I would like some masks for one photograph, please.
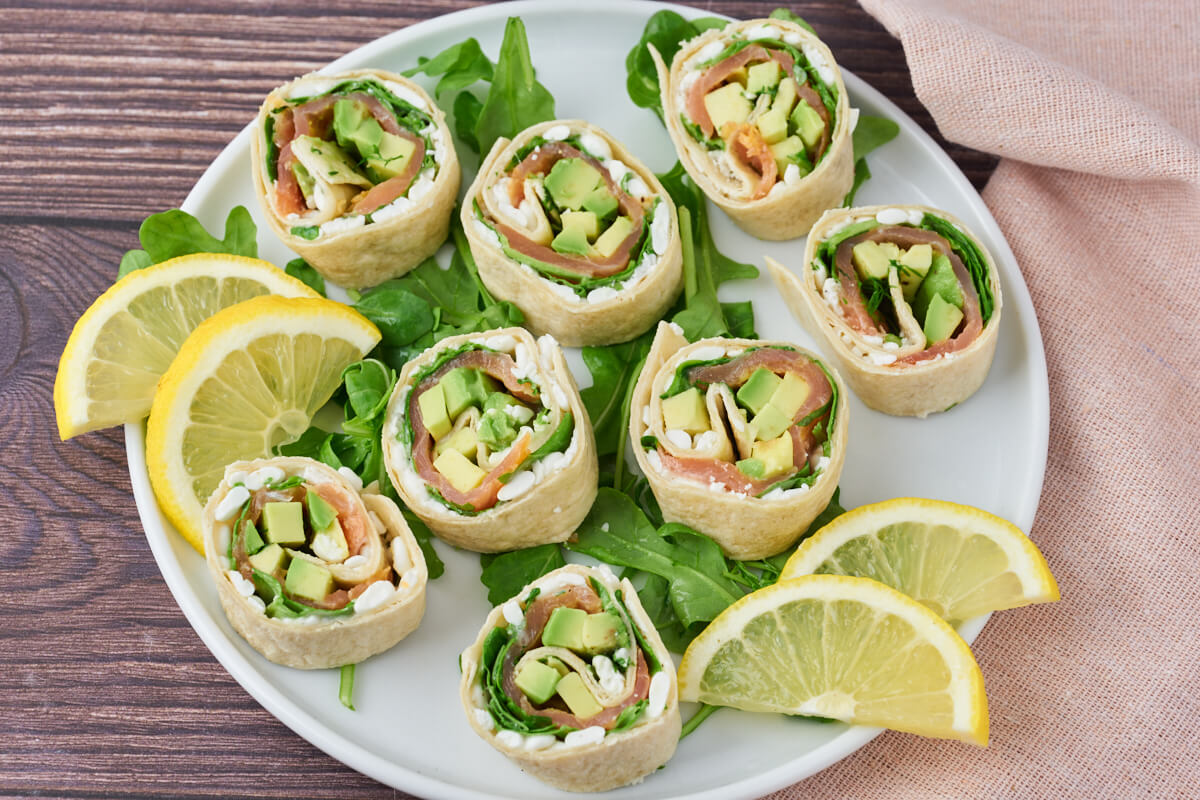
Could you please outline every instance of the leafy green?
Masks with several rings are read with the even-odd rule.
[[[668,66],[684,41],[691,39],[712,28],[722,28],[729,24],[729,20],[711,17],[688,20],[673,11],[664,10],[656,13],[648,20],[640,40],[626,56],[627,81],[626,86],[628,94],[635,105],[653,110],[662,120],[663,116],[657,71],[648,46],[653,44]]]
[[[274,577],[257,569],[253,569],[252,578],[257,593],[266,603],[265,615],[269,618],[295,618],[307,616],[332,617],[346,616],[354,613],[354,602],[350,601],[345,607],[335,610],[317,609],[290,599],[286,596],[282,584]]]
[[[297,258],[288,262],[284,270],[288,275],[298,279],[322,296],[326,296],[326,290],[324,278],[303,258]]]
[[[443,75],[436,87],[435,92],[439,99],[444,93],[462,90],[481,80],[491,82],[495,67],[483,52],[477,40],[472,37],[449,47],[431,59],[423,57],[418,59],[418,66],[401,73],[407,77],[412,77],[421,72],[431,76]]]
[[[121,259],[118,277],[123,277],[130,272],[180,256],[195,253],[223,253],[257,258],[256,227],[247,209],[242,206],[235,206],[226,218],[224,239],[218,239],[208,233],[195,217],[179,209],[173,209],[149,216],[140,226],[139,237],[143,249],[129,251]]]
[[[425,334],[431,332],[438,322],[429,303],[409,291],[399,279],[387,281],[363,294],[362,298],[354,303],[354,308],[379,328],[382,337],[380,343],[385,347],[402,347],[412,343]],[[432,258],[417,268],[441,269]]]
[[[798,25],[816,36],[816,31],[808,22],[798,15],[788,9],[780,7],[770,13],[769,18],[784,20]]]
[[[326,530],[337,517],[337,511],[315,491],[305,493],[305,503],[307,507],[310,524],[314,531]]]
[[[307,226],[293,226],[290,230],[291,234],[310,241],[317,239],[320,234],[320,227],[315,225]]]
[[[653,339],[653,329],[636,339],[620,344],[601,347],[590,346],[582,348],[582,358],[592,377],[592,385],[579,392],[592,422],[598,455],[602,456],[616,452],[626,437],[627,421],[624,417],[627,409],[626,396],[636,380]]]
[[[701,703],[696,711],[683,726],[679,738],[681,740],[696,730],[708,717],[721,708],[720,706],[710,705]]]
[[[355,664],[348,664],[341,667],[339,681],[339,690],[338,697],[342,705],[352,711],[356,710],[353,704],[353,693],[355,673]]]
[[[559,545],[551,543],[531,548],[498,554],[481,554],[480,560],[482,569],[479,581],[488,589],[488,600],[494,607],[518,595],[522,588],[538,578],[566,564]]]
[[[898,124],[894,121],[886,118],[862,114],[859,118],[852,137],[854,155],[856,159],[854,181],[850,190],[843,202],[844,207],[850,207],[858,190],[864,182],[872,176],[865,158],[869,153],[897,137],[899,130]]]
[[[498,728],[516,731],[525,734],[562,734],[574,729],[555,725],[548,717],[527,714],[503,689],[503,668],[508,652],[516,642],[517,634],[515,626],[496,627],[485,637],[480,657],[480,681],[488,700],[488,708]]]
[[[931,214],[925,213],[920,226],[932,231],[947,239],[955,253],[962,259],[969,272],[979,298],[982,319],[985,325],[989,320],[994,310],[994,299],[988,279],[988,263],[973,241],[955,226],[946,220]]]

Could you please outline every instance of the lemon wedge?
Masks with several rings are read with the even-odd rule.
[[[779,582],[745,596],[721,613],[688,647],[679,669],[680,699],[749,710],[816,716],[987,745],[988,715],[982,674],[968,646],[946,622],[919,603],[889,587],[869,579],[838,576],[812,575]]]
[[[161,380],[150,411],[146,441],[147,469],[160,507],[182,535],[202,553],[201,520],[204,503],[221,480],[225,466],[233,461],[270,456],[275,446],[295,440],[309,427],[313,415],[326,403],[340,384],[343,368],[363,358],[381,338],[377,327],[348,306],[320,298],[286,298],[264,295],[224,309],[198,325],[185,341]]]
[[[800,545],[782,570],[781,580],[809,574],[835,574],[868,577],[886,584],[919,601],[953,625],[991,611],[1059,600],[1059,589],[1041,552],[1016,526],[999,517],[973,507],[929,499],[899,498],[861,507],[837,517]]]
[[[292,297],[317,297],[313,290],[266,261],[239,256],[203,253],[183,256],[128,274],[103,293],[77,321],[61,356],[54,388],[54,403],[60,437],[64,440],[85,432],[143,419],[149,412],[158,378],[165,372],[185,339],[200,322],[223,308],[260,295],[275,294]]]

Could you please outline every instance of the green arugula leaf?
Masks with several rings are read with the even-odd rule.
[[[641,39],[626,56],[627,92],[635,105],[653,110],[661,120],[663,116],[657,70],[647,45],[652,44],[659,52],[668,66],[684,41],[692,38],[711,28],[722,28],[729,24],[728,20],[710,17],[690,21],[673,11],[664,10],[656,13],[648,20]]]
[[[483,52],[477,40],[472,37],[449,47],[431,59],[421,58],[417,67],[402,72],[405,77],[412,77],[421,72],[431,77],[442,76],[434,92],[440,98],[444,93],[464,89],[481,80],[490,82],[493,76],[494,66]]]
[[[489,151],[496,139],[503,137],[511,138],[517,133],[534,124],[555,118],[555,101],[549,91],[537,81],[531,59],[524,25],[520,17],[510,17],[507,21],[498,59],[490,88],[481,108],[474,132],[481,154]]]
[[[318,272],[303,258],[297,258],[288,262],[284,269],[285,273],[301,281],[322,296],[326,296],[325,280],[322,275]]]
[[[481,554],[481,582],[488,590],[488,600],[493,606],[497,606],[514,597],[527,585],[538,578],[566,564],[559,544],[550,543],[527,549],[498,554]]]
[[[257,257],[256,227],[248,211],[242,206],[235,206],[226,218],[224,239],[218,239],[208,233],[195,217],[177,208],[149,216],[140,226],[139,237],[143,250],[130,250],[121,259],[118,277],[123,277],[130,272],[180,256],[201,252],[218,253]]]
[[[123,256],[119,265],[118,278],[122,278],[131,272],[151,266],[154,262],[146,251],[138,249],[127,251]]]
[[[897,137],[900,126],[894,121],[886,118],[862,114],[859,118],[852,136],[854,154],[856,159],[853,185],[844,199],[843,206],[848,207],[852,205],[857,192],[864,182],[872,176],[865,158],[869,153]]]

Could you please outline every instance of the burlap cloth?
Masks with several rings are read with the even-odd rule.
[[[1057,604],[997,613],[973,646],[988,687],[992,742],[986,750],[889,732],[837,765],[773,796],[777,798],[1200,798],[1200,472],[1200,4],[1192,0],[1030,0],[957,2],[862,0],[863,5],[903,42],[916,93],[948,139],[1003,156],[983,195],[1015,253],[1037,310],[1048,361],[1051,415],[1048,471],[1032,534],[1059,580],[1063,599]]]

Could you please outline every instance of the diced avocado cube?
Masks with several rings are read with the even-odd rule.
[[[776,438],[754,443],[752,447],[752,458],[760,460],[763,464],[763,479],[771,479],[793,470],[793,443],[790,433],[785,433]]]
[[[285,588],[292,595],[315,601],[322,601],[333,588],[333,578],[331,572],[324,567],[300,558],[294,558],[286,571]]]
[[[928,345],[935,345],[951,338],[963,318],[963,312],[957,307],[945,301],[941,295],[934,295],[930,301],[926,314],[923,329]]]
[[[435,459],[434,466],[456,490],[465,493],[479,486],[488,474],[456,449],[448,449]]]
[[[333,128],[338,144],[344,149],[355,148],[364,158],[376,153],[383,130],[363,104],[350,99],[340,99],[334,104],[333,115]]]
[[[737,468],[748,477],[755,479],[761,479],[764,477],[765,469],[763,461],[755,458],[737,460],[736,464]]]
[[[939,252],[933,258],[931,267],[919,287],[912,302],[913,314],[923,325],[930,302],[934,296],[941,296],[943,300],[960,309],[963,305],[963,296],[953,266],[947,257]]]
[[[588,240],[595,239],[599,233],[599,223],[597,215],[590,211],[566,211],[561,215],[563,230],[580,229]]]
[[[315,491],[307,491],[304,501],[308,511],[308,520],[310,529],[314,531],[323,530],[337,519],[337,510]]]
[[[544,186],[559,207],[565,209],[580,209],[585,198],[589,196],[601,181],[601,175],[592,165],[579,158],[563,158],[554,164],[544,181]]]
[[[456,430],[435,445],[435,456],[439,456],[448,449],[454,449],[470,460],[475,458],[478,448],[478,437],[474,429],[469,427],[464,427]]]
[[[789,76],[781,80],[774,99],[771,106],[771,110],[783,112],[785,117],[789,115],[797,98],[797,85],[794,79]]]
[[[919,244],[911,247],[901,255],[898,261],[901,266],[898,272],[904,298],[909,302],[913,300],[921,282],[927,274],[932,264],[932,247],[928,244]]]
[[[662,401],[664,424],[667,430],[683,430],[693,436],[712,429],[704,397],[696,387],[692,387]]]
[[[288,558],[286,551],[278,544],[268,544],[258,552],[248,558],[249,563],[256,569],[271,575],[285,566]]]
[[[859,275],[864,279],[887,279],[890,265],[887,253],[880,247],[879,243],[872,241],[864,241],[854,245],[852,252],[852,261]]]
[[[618,201],[606,184],[602,183],[587,195],[582,204],[582,208],[595,214],[598,219],[604,219],[617,210]]]
[[[582,632],[585,621],[588,615],[585,610],[567,607],[558,607],[552,612],[542,633],[542,644],[549,647],[562,647],[575,651],[582,650]]]
[[[490,448],[493,452],[502,450],[510,445],[516,438],[518,431],[518,427],[513,419],[507,413],[497,410],[488,410],[481,418],[477,430],[478,441]]]
[[[809,396],[811,389],[806,381],[794,373],[785,373],[783,380],[772,396],[769,405],[774,407],[783,415],[789,419],[793,419]]]
[[[482,370],[469,367],[458,367],[449,371],[439,381],[443,389],[446,411],[448,416],[453,419],[471,406],[480,406],[491,392],[495,390],[496,382]]]
[[[586,720],[600,713],[603,709],[583,682],[581,676],[575,671],[560,679],[556,687],[556,692],[564,701],[574,716],[582,720]]]
[[[770,399],[782,382],[781,378],[770,370],[759,366],[736,392],[736,400],[751,412],[757,414],[769,403]]]
[[[450,432],[452,426],[452,422],[447,411],[443,386],[440,382],[418,396],[418,406],[425,426],[437,441]]]
[[[631,219],[626,216],[618,216],[612,223],[596,240],[593,247],[601,256],[606,258],[612,255],[620,244],[633,232],[633,225]]]
[[[879,246],[889,260],[899,260],[902,254],[902,252],[898,245],[892,242],[880,242]]]
[[[804,143],[808,151],[812,152],[820,141],[824,128],[824,123],[821,116],[801,97],[791,115],[790,119],[798,135]]]
[[[248,519],[244,521],[242,529],[244,545],[244,548],[248,555],[252,555],[264,549],[265,543],[262,538],[253,522]]]
[[[416,149],[416,144],[409,139],[383,131],[379,144],[378,157],[367,158],[367,164],[371,172],[380,182],[400,175],[407,169]]]
[[[348,545],[340,522],[335,518],[328,526],[315,532],[310,546],[313,553],[319,558],[329,563],[340,563],[349,557]]]
[[[586,235],[581,228],[565,228],[555,236],[551,243],[552,249],[559,253],[584,256],[588,254],[589,243]]]
[[[502,391],[497,391],[489,394],[485,400],[482,409],[485,412],[494,410],[498,411],[502,411],[511,406],[521,406],[523,404],[507,393]]]
[[[554,668],[537,661],[529,660],[524,663],[516,673],[514,681],[516,685],[534,705],[540,705],[546,702],[555,694],[555,690],[561,676]]]
[[[268,502],[263,506],[262,520],[268,542],[284,545],[303,545],[306,541],[303,519],[303,511],[301,502]]]
[[[782,70],[779,63],[773,59],[749,67],[746,88],[750,93],[759,93],[770,89],[779,84],[782,76]]]
[[[743,66],[732,71],[729,75],[729,81],[740,83],[743,88],[748,80],[748,72],[747,68]]]
[[[787,116],[781,111],[769,110],[757,118],[755,123],[763,139],[768,145],[777,143],[785,139],[787,135]]]
[[[311,205],[315,205],[313,197],[314,196],[315,182],[305,167],[298,161],[293,161],[291,167],[293,174],[296,179],[302,194],[307,204]]]
[[[788,164],[797,164],[802,176],[807,174],[811,170],[804,165],[808,163],[806,158],[801,161],[797,159],[805,154],[805,147],[803,142],[798,136],[792,135],[777,143],[768,145],[776,162],[777,169],[780,175],[784,174]]]
[[[600,612],[588,615],[583,624],[581,637],[582,641],[581,652],[592,655],[608,652],[617,646],[618,621],[610,612]]]
[[[736,83],[729,83],[708,93],[704,98],[704,104],[715,129],[719,132],[726,123],[731,123],[739,125],[746,121],[752,111],[752,103],[744,96],[742,86]]]
[[[544,663],[556,671],[560,677],[566,675],[570,670],[565,663],[555,657],[551,656],[546,658]]]
[[[755,441],[763,441],[777,438],[790,427],[793,421],[791,417],[785,414],[774,405],[768,404],[761,412],[755,415],[748,425],[748,432]]]

